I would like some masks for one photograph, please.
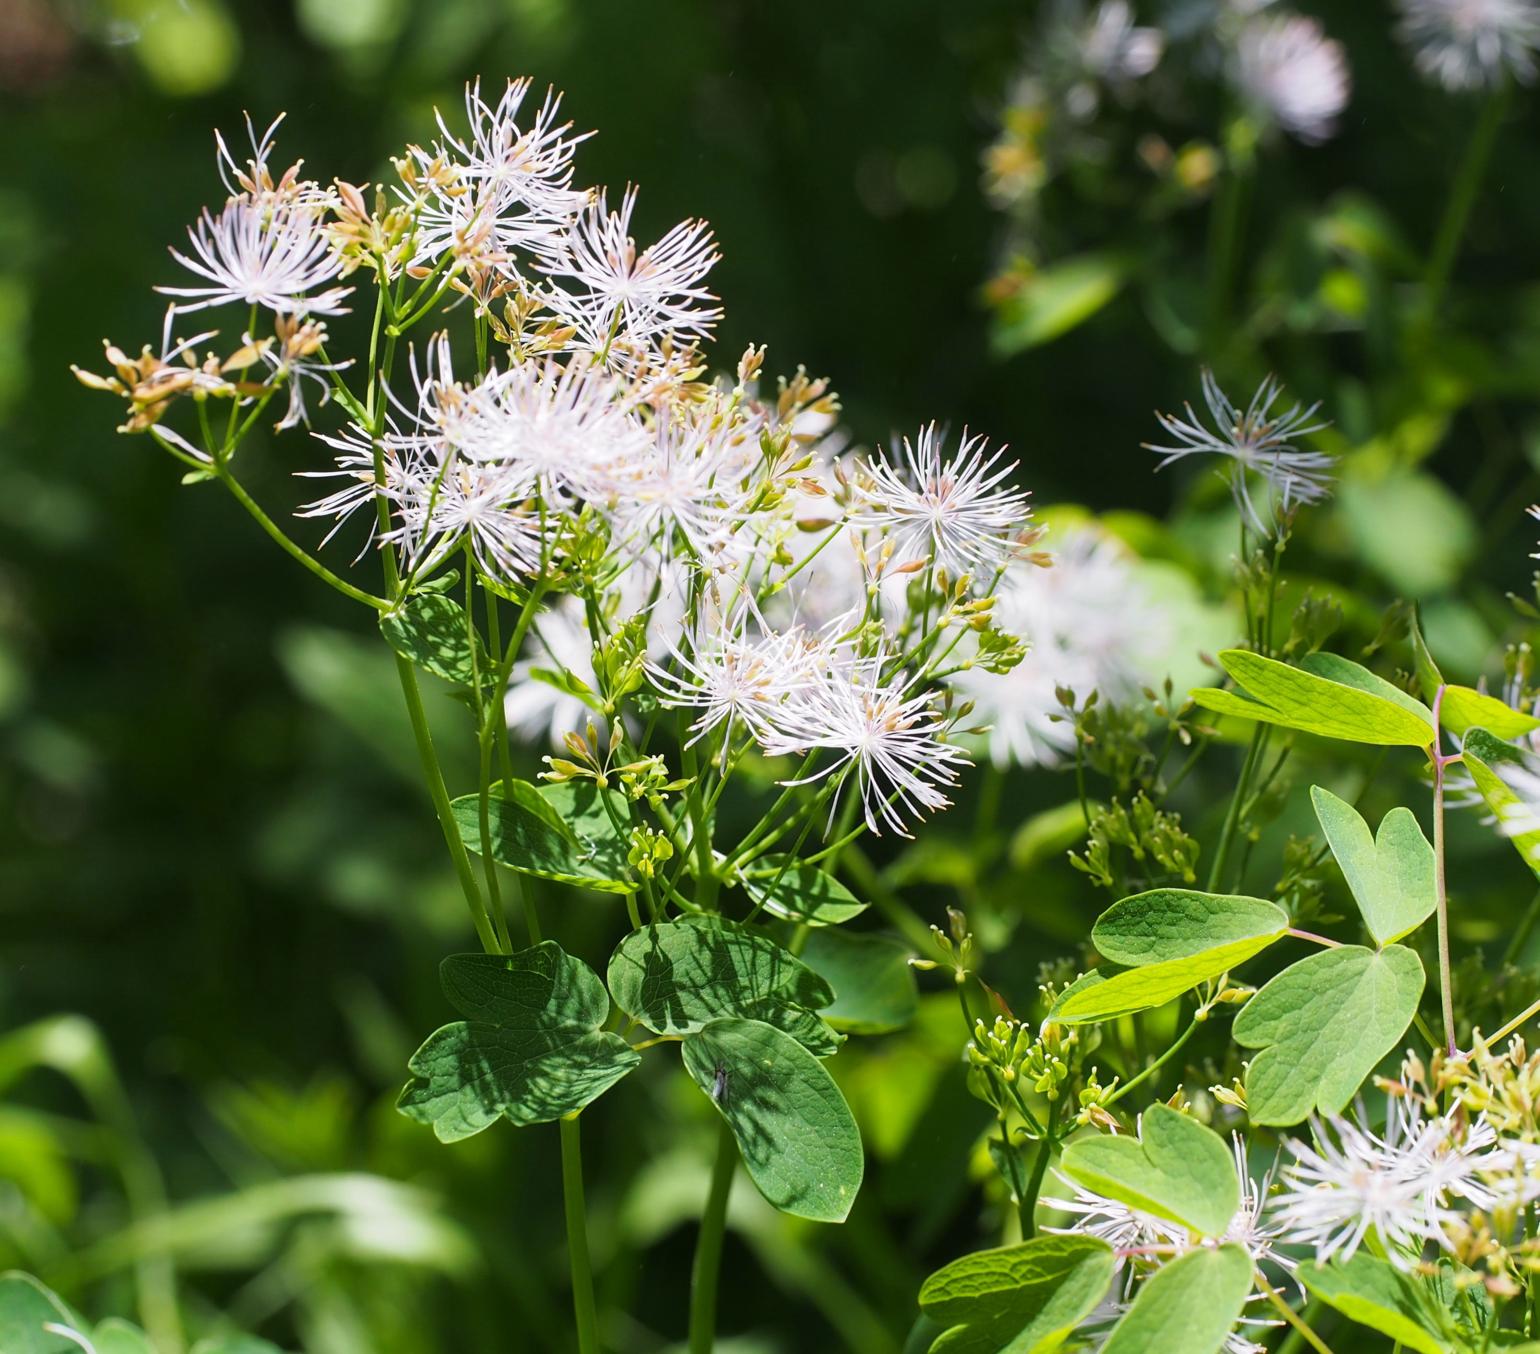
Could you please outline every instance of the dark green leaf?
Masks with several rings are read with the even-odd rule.
[[[395,651],[419,667],[456,685],[470,686],[474,684],[475,671],[466,615],[462,607],[449,597],[436,593],[417,593],[407,599],[396,609],[381,616],[379,623],[382,635]]]
[[[1068,1235],[1043,1237],[962,1257],[930,1275],[920,1290],[919,1303],[925,1314],[945,1329],[929,1347],[931,1354],[1043,1354],[1058,1347],[1072,1330],[1096,1307],[1108,1289],[1115,1262],[1110,1246],[1096,1238]]]
[[[605,892],[624,893],[635,891],[638,885],[623,873],[624,851],[617,864],[613,839],[584,837],[563,822],[556,802],[528,782],[514,781],[497,786],[490,797],[489,816],[493,858],[521,873]],[[469,850],[482,854],[479,796],[467,794],[452,802],[454,816]],[[592,800],[583,800],[573,791],[569,803],[579,815],[579,827],[595,827],[594,809],[603,814],[596,789]]]
[[[1526,826],[1535,818],[1498,771],[1505,768],[1527,772],[1529,764],[1523,754],[1485,729],[1478,728],[1469,730],[1462,744],[1463,761],[1484,801],[1500,823],[1508,825],[1509,831],[1505,833],[1533,872],[1540,877],[1540,828],[1530,829]]]
[[[686,1069],[731,1126],[748,1173],[766,1199],[780,1211],[818,1221],[843,1222],[854,1202],[864,1174],[864,1157],[857,1125],[841,1093],[821,1063],[796,1040],[761,1021],[727,1018],[710,1022],[685,1038],[681,1047]]]
[[[742,877],[743,887],[753,901],[775,916],[816,927],[839,925],[866,910],[867,904],[860,901],[840,882],[817,866],[799,862],[786,866],[786,856],[769,855],[756,862],[753,874]]]
[[[1422,1354],[1443,1354],[1448,1346],[1432,1332],[1439,1327],[1417,1284],[1390,1264],[1360,1249],[1347,1262],[1335,1261],[1325,1267],[1304,1263],[1296,1273],[1308,1291],[1352,1320],[1379,1332],[1384,1336]]]
[[[597,975],[551,940],[513,955],[456,955],[443,961],[441,975],[446,996],[469,1019],[441,1027],[408,1062],[415,1079],[404,1089],[397,1106],[405,1116],[432,1126],[439,1139],[449,1143],[478,1133],[503,1116],[516,1126],[549,1121],[574,1113],[595,1099],[638,1064],[639,1056],[618,1036],[599,1030],[609,1011],[609,999]]]
[[[618,1004],[657,1034],[685,1034],[724,1016],[742,1016],[775,1025],[806,1043],[812,1030],[806,1018],[835,999],[833,992],[820,976],[767,935],[711,914],[648,926],[627,935],[613,953],[607,973],[610,990]],[[817,1035],[815,1051],[826,1052],[827,1031]],[[815,1016],[812,1025],[823,1029]]]
[[[81,1345],[76,1341],[44,1330],[45,1324],[59,1324],[78,1331],[86,1328],[80,1317],[49,1289],[30,1275],[15,1270],[0,1274],[0,1335],[4,1354],[80,1354]]]
[[[1190,958],[1219,947],[1252,940],[1268,942],[1284,934],[1289,924],[1288,915],[1274,903],[1246,896],[1212,894],[1180,889],[1156,889],[1122,899],[1102,913],[1092,930],[1092,942],[1098,952],[1114,963],[1132,967]]]

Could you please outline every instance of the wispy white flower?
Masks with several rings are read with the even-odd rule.
[[[315,211],[305,206],[268,205],[237,196],[215,216],[206,209],[188,233],[193,254],[171,250],[173,258],[205,282],[193,287],[157,286],[160,293],[191,299],[177,302],[179,311],[189,312],[226,303],[257,305],[281,314],[339,315],[347,311],[342,301],[353,289],[334,287],[315,291],[339,276],[343,263],[332,251]]]
[[[617,337],[644,349],[666,338],[708,335],[722,314],[714,295],[701,284],[720,257],[707,223],[689,219],[673,227],[651,246],[639,250],[631,232],[637,192],[629,187],[617,212],[610,212],[604,192],[578,214],[572,226],[542,267],[561,287],[552,300],[553,309],[576,324],[584,341],[595,350],[607,350]]]
[[[1237,504],[1249,524],[1264,536],[1273,529],[1253,497],[1248,475],[1256,474],[1276,496],[1281,512],[1288,513],[1296,506],[1319,502],[1330,493],[1335,458],[1327,453],[1297,450],[1293,440],[1322,430],[1328,423],[1314,420],[1320,403],[1304,407],[1298,404],[1284,413],[1272,413],[1283,388],[1271,375],[1262,382],[1244,412],[1230,402],[1209,369],[1204,368],[1201,377],[1203,395],[1216,428],[1205,427],[1189,402],[1185,407],[1186,418],[1157,413],[1157,420],[1178,445],[1143,444],[1163,456],[1157,470],[1192,455],[1217,455],[1233,460],[1232,488]]]
[[[1027,492],[1012,487],[1008,481],[1017,463],[1000,464],[1004,448],[990,455],[984,437],[965,435],[955,455],[945,455],[942,436],[933,422],[921,430],[916,440],[902,439],[902,456],[866,461],[851,522],[856,526],[881,532],[894,541],[899,557],[910,561],[930,560],[956,577],[966,574],[989,576],[1012,556],[1015,540],[1030,516]]]
[[[809,784],[835,775],[842,784],[834,796],[831,817],[847,779],[855,779],[868,829],[879,834],[884,823],[899,835],[910,836],[906,823],[951,804],[944,791],[958,783],[958,767],[970,761],[964,749],[942,740],[948,726],[930,691],[913,692],[901,683],[882,680],[880,659],[874,658],[845,663],[829,663],[775,713],[775,729],[763,742],[771,755],[827,751],[833,757],[821,770],[783,784]]]
[[[580,732],[595,713],[580,697],[556,682],[546,680],[540,673],[569,675],[594,692],[598,685],[593,665],[593,644],[588,632],[582,600],[567,595],[542,613],[533,624],[522,656],[513,665],[505,698],[505,716],[510,730],[529,742],[548,739],[553,749],[562,750],[566,734]]]
[[[1327,37],[1318,21],[1299,14],[1261,14],[1244,24],[1237,37],[1230,63],[1231,80],[1239,93],[1254,109],[1305,143],[1316,144],[1329,139],[1349,98],[1351,82],[1342,44]]]
[[[1429,1178],[1436,1166],[1433,1138],[1421,1133],[1411,1140],[1400,1134],[1394,1142],[1376,1135],[1347,1118],[1333,1115],[1328,1121],[1311,1120],[1315,1146],[1291,1137],[1284,1144],[1295,1160],[1283,1172],[1284,1189],[1275,1202],[1273,1217],[1294,1243],[1312,1248],[1321,1264],[1335,1256],[1350,1259],[1372,1229],[1377,1233],[1394,1262],[1406,1266],[1428,1240],[1436,1239],[1450,1214],[1440,1190],[1429,1191]]]
[[[1103,0],[1092,13],[1081,31],[1079,45],[1080,60],[1087,73],[1103,81],[1114,85],[1141,78],[1151,72],[1159,62],[1164,50],[1165,35],[1160,28],[1136,25],[1129,0]]]
[[[322,322],[281,315],[275,318],[274,342],[261,343],[249,334],[243,335],[243,341],[252,348],[271,371],[274,381],[287,383],[288,401],[286,413],[277,426],[280,431],[309,421],[304,389],[307,382],[315,386],[319,393],[319,403],[322,407],[329,401],[332,391],[331,374],[353,366],[352,358],[335,364],[321,361],[319,353],[328,338]]]
[[[507,192],[506,205],[521,207],[527,215],[550,221],[567,219],[587,202],[587,193],[571,189],[574,149],[594,133],[571,134],[572,121],[557,122],[562,95],[549,89],[541,106],[528,120],[520,121],[520,112],[533,82],[527,77],[509,80],[495,107],[482,98],[479,78],[465,89],[465,106],[469,135],[462,139],[451,133],[440,113],[438,119],[443,148],[451,152],[465,177],[498,185]]]
[[[1074,726],[1064,715],[1057,691],[1063,686],[1082,699],[1094,690],[1112,704],[1135,698],[1143,686],[1158,680],[1157,659],[1165,639],[1165,610],[1144,582],[1126,548],[1108,533],[1088,525],[1048,536],[1053,561],[1047,568],[1025,560],[1011,562],[996,594],[993,622],[1026,643],[1028,653],[1014,668],[998,674],[974,667],[955,674],[948,680],[974,704],[974,719],[988,727],[988,752],[995,765],[1055,765],[1074,748]]]
[[[1524,84],[1533,81],[1536,71],[1535,54],[1540,48],[1540,5],[1534,0],[1397,0],[1399,37],[1412,49],[1414,64],[1423,75],[1451,91],[1494,88],[1510,77]]]

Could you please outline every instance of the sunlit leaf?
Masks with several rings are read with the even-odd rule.
[[[797,862],[787,865],[787,856],[769,855],[756,861],[753,874],[743,876],[743,887],[753,901],[773,915],[815,927],[838,925],[861,914],[868,906],[853,895],[842,883],[816,865]]]
[[[1443,1354],[1449,1344],[1433,1333],[1439,1326],[1418,1284],[1391,1265],[1360,1248],[1348,1261],[1336,1260],[1325,1266],[1302,1264],[1296,1274],[1310,1293],[1352,1320],[1377,1331],[1384,1336],[1422,1354]]]
[[[1462,745],[1462,759],[1484,801],[1500,823],[1508,825],[1507,835],[1532,871],[1540,877],[1540,827],[1529,829],[1525,826],[1533,821],[1535,816],[1498,772],[1500,768],[1528,771],[1528,765],[1524,756],[1516,748],[1492,735],[1488,730],[1476,728],[1468,731]]]
[[[1382,947],[1414,931],[1436,908],[1434,853],[1410,809],[1395,807],[1383,817],[1377,835],[1372,835],[1365,820],[1352,806],[1320,786],[1311,789],[1311,800],[1334,856],[1359,907],[1369,932]]]
[[[1293,1125],[1314,1112],[1333,1115],[1344,1107],[1382,1058],[1395,1048],[1416,1013],[1425,982],[1423,967],[1415,951],[1393,944],[1377,952],[1361,946],[1340,946],[1310,955],[1273,978],[1244,1007],[1233,1025],[1233,1037],[1243,1047],[1262,1050],[1250,1061],[1245,1078],[1248,1115],[1255,1124]]]
[[[1142,1114],[1140,1138],[1121,1135],[1084,1136],[1069,1143],[1061,1157],[1060,1170],[1085,1188],[1212,1237],[1222,1236],[1240,1204],[1239,1184],[1229,1146],[1214,1131],[1158,1101]]]
[[[623,873],[624,849],[598,804],[596,788],[591,799],[584,799],[580,790],[569,791],[564,797],[551,796],[526,782],[516,780],[495,786],[488,803],[493,858],[517,872],[605,892],[634,892],[639,885]],[[483,853],[479,796],[472,794],[454,800],[451,808],[469,851]],[[576,815],[570,828],[560,814],[562,808]]]
[[[1097,951],[1112,962],[1130,967],[1191,958],[1219,947],[1254,940],[1272,941],[1285,933],[1290,922],[1287,913],[1269,901],[1245,896],[1212,894],[1182,889],[1157,889],[1124,898],[1103,912],[1092,929],[1092,941]]]
[[[1101,1348],[1101,1354],[1216,1354],[1224,1346],[1252,1289],[1252,1262],[1240,1245],[1227,1244],[1215,1249],[1199,1248],[1166,1263],[1140,1285],[1134,1301]]]
[[[1115,1263],[1111,1247],[1095,1237],[1047,1236],[964,1256],[932,1274],[920,1289],[919,1302],[924,1314],[946,1329],[929,1346],[929,1354],[1043,1354],[1057,1348],[1074,1328],[1095,1308],[1107,1291]]]

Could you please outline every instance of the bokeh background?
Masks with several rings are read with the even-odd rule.
[[[1510,106],[1443,314],[1419,344],[1397,326],[1477,107],[1418,81],[1376,0],[1304,4],[1350,52],[1355,92],[1336,138],[1317,148],[1275,137],[1263,147],[1235,270],[1237,322],[1211,346],[1199,320],[1214,195],[1199,153],[1176,192],[1149,164],[1151,120],[1169,116],[1168,148],[1201,151],[1221,136],[1221,87],[1199,80],[1106,133],[1096,162],[1064,171],[1024,224],[986,185],[986,163],[1045,15],[1025,0],[744,0],[0,0],[0,1264],[38,1272],[95,1316],[133,1311],[134,1212],[170,1230],[197,1325],[230,1320],[287,1348],[333,1352],[563,1349],[567,1318],[554,1130],[495,1131],[450,1150],[392,1111],[408,1052],[444,1017],[436,963],[469,937],[420,788],[388,659],[360,618],[275,554],[233,505],[207,486],[187,488],[148,443],[115,436],[111,403],[79,389],[68,365],[98,366],[103,335],[131,349],[158,334],[168,243],[218,194],[211,129],[289,111],[279,146],[318,177],[380,182],[393,149],[430,134],[433,107],[455,108],[464,81],[527,74],[566,91],[566,112],[600,134],[580,152],[583,181],[641,184],[641,234],[699,214],[720,237],[721,358],[766,341],[770,369],[832,376],[852,439],[868,446],[934,417],[1010,443],[1038,502],[1109,511],[1146,552],[1179,564],[1221,617],[1227,585],[1223,491],[1190,474],[1152,475],[1153,411],[1194,397],[1203,360],[1243,385],[1270,370],[1332,415],[1344,490],[1303,545],[1302,566],[1347,603],[1349,635],[1368,644],[1393,597],[1417,597],[1451,676],[1492,672],[1511,618],[1504,592],[1527,589],[1540,442],[1540,297],[1532,267],[1540,213],[1540,118],[1523,95]],[[820,1229],[772,1215],[740,1181],[725,1269],[724,1351],[900,1350],[924,1273],[990,1234],[978,1137],[988,1112],[964,1093],[954,998],[927,987],[915,1026],[836,1060],[873,1156],[863,1200],[844,1229]],[[681,1077],[633,1077],[584,1116],[594,1243],[612,1345],[646,1354],[679,1339],[713,1125]],[[926,923],[962,899],[983,919],[996,985],[1028,1000],[1039,960],[1074,949],[1102,902],[1053,854],[1022,846],[985,882],[946,858],[944,826],[929,857],[890,878]],[[270,504],[297,503],[304,438],[249,456],[251,482]],[[567,948],[604,953],[616,919],[591,898],[560,894]],[[1063,780],[1013,781],[1000,832],[1066,797]],[[1502,914],[1471,909],[1467,946],[1503,936]],[[117,1183],[125,1161],[142,1188],[136,1204]],[[1513,863],[1470,840],[1470,860]]]

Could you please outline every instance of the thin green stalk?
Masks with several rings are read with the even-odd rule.
[[[389,610],[391,603],[357,588],[328,569],[296,543],[278,527],[227,469],[216,464],[210,471],[215,475],[262,528],[283,550],[313,574],[344,595],[379,611]]]
[[[1206,885],[1206,891],[1213,893],[1219,884],[1225,868],[1236,828],[1239,820],[1241,807],[1246,795],[1258,756],[1264,732],[1264,725],[1258,724],[1255,728],[1245,761],[1229,805]]]
[[[1300,1341],[1306,1342],[1320,1354],[1332,1354],[1331,1348],[1313,1331],[1306,1319],[1295,1313],[1285,1300],[1275,1291],[1258,1268],[1255,1272],[1256,1283],[1268,1300],[1280,1313],[1292,1329],[1290,1337],[1280,1351],[1298,1347]]]
[[[1445,687],[1440,686],[1435,696],[1432,709],[1434,732],[1434,741],[1430,751],[1434,766],[1434,842],[1437,933],[1441,1002],[1446,1048],[1451,1057],[1457,1052],[1452,985],[1452,970],[1445,863],[1444,790],[1444,774],[1447,760],[1441,753],[1440,713]]]
[[[598,1354],[600,1347],[591,1263],[588,1249],[581,1155],[581,1138],[578,1115],[560,1119],[563,1187],[570,1267],[579,1354]]]
[[[1185,1031],[1156,1059],[1111,1095],[1103,1101],[1104,1106],[1114,1103],[1154,1074],[1181,1049],[1194,1033],[1199,1023],[1195,1014]]]
[[[1209,308],[1206,327],[1206,349],[1211,357],[1219,353],[1230,324],[1231,292],[1250,190],[1254,179],[1255,151],[1255,130],[1248,118],[1243,115],[1231,119],[1224,133],[1226,161],[1219,189],[1214,199],[1210,221],[1208,245],[1208,292]]]
[[[1463,155],[1435,237],[1425,276],[1422,309],[1425,322],[1430,325],[1435,321],[1481,182],[1484,177],[1509,99],[1510,89],[1506,82],[1488,97]]]
[[[1055,1145],[1054,1134],[1060,1103],[1057,1099],[1050,1102],[1046,1132],[1041,1141],[1027,1186],[1026,1194],[1020,1202],[1020,1215],[1023,1240],[1031,1240],[1035,1235],[1035,1211],[1048,1163]]]
[[[715,1343],[718,1279],[725,1231],[727,1208],[738,1157],[737,1144],[731,1128],[724,1118],[719,1131],[717,1153],[695,1251],[691,1280],[691,1298],[689,1322],[689,1354],[712,1354]]]

